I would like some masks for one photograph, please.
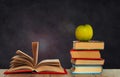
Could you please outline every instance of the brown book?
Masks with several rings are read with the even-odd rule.
[[[5,74],[24,73],[30,72],[28,73],[40,73],[45,74],[43,73],[47,74],[46,73],[50,74],[48,73],[52,74],[50,73],[55,74],[66,74],[66,70],[62,67],[60,62],[59,59],[49,59],[43,60],[38,63],[38,53],[39,43],[37,42],[32,42],[32,49],[33,57],[32,57],[25,53],[19,50],[16,51],[16,55],[12,57],[12,61],[10,63],[10,69],[9,69],[3,73]]]
[[[91,40],[86,42],[80,41],[73,41],[73,49],[84,49],[82,50],[86,49],[84,50],[89,49],[91,49],[94,50],[92,49],[97,50],[103,50],[104,48],[104,42],[103,41],[99,41]]]
[[[70,50],[70,51],[71,58],[75,58],[74,59],[76,58],[87,59],[100,59],[101,57],[100,51],[98,50]]]
[[[77,65],[104,65],[104,59],[71,59],[71,63]]]

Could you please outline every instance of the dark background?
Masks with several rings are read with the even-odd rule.
[[[120,68],[120,50],[119,52],[120,44],[120,2],[115,0],[0,0],[0,68],[9,68],[9,63],[11,59],[11,57],[15,55],[16,50],[20,49],[21,50],[31,55],[31,42],[34,41],[39,41],[40,43],[39,57],[39,61],[44,59],[51,58],[59,58],[64,68],[69,68],[71,67],[70,58],[70,54],[69,52],[72,47],[72,40],[76,40],[74,34],[75,28],[80,24],[91,24],[94,30],[94,33],[93,40],[100,40],[105,42],[105,49],[101,52],[101,56],[105,59],[105,63],[104,68]]]

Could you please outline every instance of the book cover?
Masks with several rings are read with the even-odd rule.
[[[47,71],[37,72],[33,70],[21,70],[11,71],[13,72],[9,71],[5,71],[4,74],[67,74],[67,70],[65,69],[64,68],[64,72],[56,72],[52,71],[54,72],[50,71]]]

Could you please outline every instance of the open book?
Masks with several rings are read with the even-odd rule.
[[[39,42],[32,42],[32,49],[33,57],[32,57],[25,53],[19,50],[16,51],[16,55],[12,57],[12,61],[10,63],[10,69],[8,69],[8,70],[3,73],[5,74],[9,74],[24,73],[32,73],[47,74],[65,74],[67,73],[65,69],[62,67],[60,62],[59,59],[49,59],[43,60],[38,63],[38,54]]]

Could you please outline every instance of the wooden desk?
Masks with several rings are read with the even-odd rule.
[[[104,69],[102,74],[100,75],[72,75],[70,74],[70,70],[66,70],[68,71],[68,74],[62,75],[48,74],[14,74],[4,75],[3,72],[7,69],[0,69],[0,77],[120,77],[120,69]]]

